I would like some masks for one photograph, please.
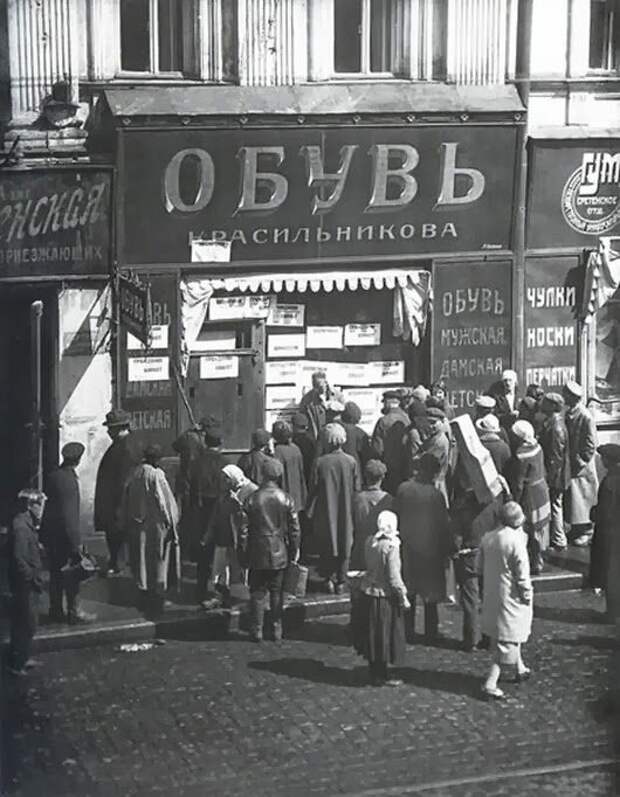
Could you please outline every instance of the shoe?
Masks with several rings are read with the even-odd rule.
[[[326,593],[331,595],[335,594],[335,587],[334,583],[331,579],[327,579],[324,584],[325,590]]]
[[[586,547],[590,545],[591,539],[589,535],[581,535],[575,539],[572,544],[577,547]]]
[[[9,674],[15,677],[24,677],[28,675],[28,671],[24,668],[16,668],[9,666],[7,670]]]
[[[486,651],[489,650],[490,646],[490,640],[487,638],[483,638],[478,642],[476,646],[476,650],[482,651]]]
[[[80,611],[76,611],[76,612],[69,615],[67,622],[71,625],[82,625],[89,624],[93,622],[97,619],[96,615]]]
[[[276,623],[278,624],[274,624],[272,632],[272,638],[274,642],[281,642],[283,637],[283,632],[281,623]]]
[[[389,678],[383,683],[387,686],[392,687],[397,687],[402,686],[404,682],[403,681],[402,679],[393,678]]]
[[[37,659],[33,658],[29,658],[24,665],[24,669],[28,670],[37,668],[43,666],[43,662]]]
[[[484,685],[481,690],[483,699],[491,701],[500,701],[505,700],[506,697],[504,692],[498,688],[493,689],[489,689]]]
[[[528,681],[531,677],[531,669],[525,668],[521,673],[517,672],[514,679],[513,683],[519,684]]]

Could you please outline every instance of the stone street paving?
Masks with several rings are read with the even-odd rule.
[[[167,638],[165,645],[127,654],[112,645],[42,654],[43,667],[19,682],[4,680],[2,705],[5,786],[8,793],[23,795],[202,795],[267,797],[344,794],[383,797],[418,793],[462,797],[477,795],[614,795],[615,716],[609,698],[616,646],[612,628],[602,622],[602,601],[590,594],[575,592],[538,595],[533,639],[525,648],[526,661],[533,669],[534,679],[523,685],[505,684],[510,699],[504,704],[488,704],[479,699],[480,678],[488,662],[486,653],[469,655],[457,649],[461,611],[442,609],[442,628],[448,636],[440,648],[418,645],[409,649],[401,687],[367,688],[365,663],[348,647],[346,617],[308,623],[280,645],[250,643],[243,637],[218,641]]]

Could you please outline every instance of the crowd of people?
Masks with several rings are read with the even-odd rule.
[[[454,416],[444,382],[384,392],[382,413],[370,436],[360,427],[361,410],[328,384],[324,372],[317,370],[295,416],[253,433],[250,450],[233,465],[222,451],[221,421],[208,416],[173,443],[180,462],[173,491],[158,463],[163,452],[155,445],[138,452],[127,412],[113,409],[105,420],[112,441],[99,466],[95,497],[95,528],[105,533],[110,555],[105,575],[120,573],[126,548],[141,605],[156,614],[162,611],[171,581],[179,583],[181,555],[197,564],[197,604],[206,609],[231,605],[233,583],[249,585],[252,640],[263,640],[266,596],[270,604],[268,636],[281,639],[284,573],[292,562],[316,563],[322,589],[332,595],[352,589],[352,629],[355,648],[368,659],[372,683],[392,683],[387,668],[400,660],[406,643],[414,640],[416,600],[424,605],[424,637],[431,642],[440,636],[438,605],[446,600],[454,573],[463,612],[463,648],[468,651],[491,647],[494,659],[483,689],[485,697],[502,698],[497,683],[502,665],[515,666],[517,680],[529,677],[519,647],[529,637],[532,613],[532,576],[543,571],[547,549],[565,550],[569,541],[581,547],[592,543],[591,585],[606,592],[610,612],[618,603],[609,574],[620,554],[614,544],[617,511],[620,507],[620,445],[598,447],[607,474],[599,489],[595,464],[596,429],[578,384],[570,381],[558,394],[530,385],[520,399],[516,374],[509,370],[476,401],[474,427],[497,472],[500,490],[482,502],[473,486],[450,423]],[[93,620],[78,608],[79,581],[68,581],[65,570],[78,567],[80,556],[78,467],[84,448],[78,442],[64,446],[62,466],[48,479],[48,497],[30,490],[21,492],[22,507],[13,524],[12,586],[15,600],[11,667],[16,674],[25,671],[35,619],[36,593],[41,590],[40,561],[35,551],[38,526],[50,566],[50,618],[77,624]]]

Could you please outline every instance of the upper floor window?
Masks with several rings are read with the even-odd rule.
[[[194,0],[120,0],[120,63],[122,72],[152,75],[184,74],[192,70],[194,58],[193,48],[194,30]]]
[[[616,0],[590,0],[590,31],[589,54],[589,68],[593,70],[612,71],[620,68],[620,2]]]
[[[392,0],[335,0],[334,5],[334,67],[336,73],[388,74],[392,72],[391,48],[393,17]]]

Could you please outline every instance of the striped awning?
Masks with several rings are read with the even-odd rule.
[[[341,292],[347,290],[393,289],[397,286],[404,288],[419,284],[429,285],[429,272],[422,269],[405,269],[401,268],[367,272],[339,271],[294,272],[245,274],[241,276],[222,276],[209,278],[214,290],[236,291],[258,293],[305,292],[310,291],[316,293],[322,290],[328,292],[335,290]]]

